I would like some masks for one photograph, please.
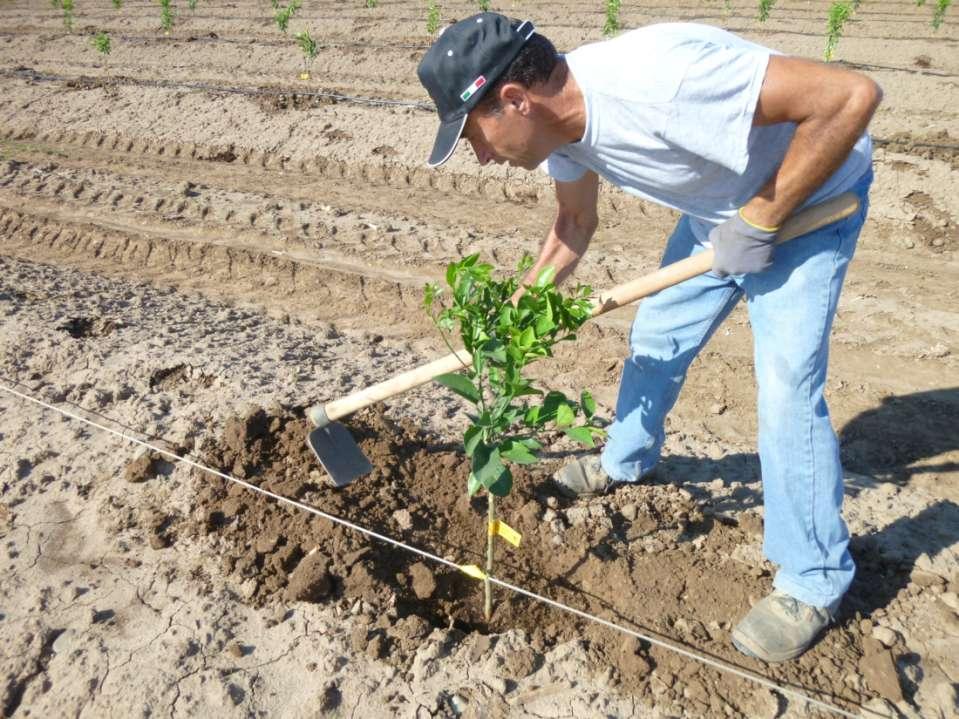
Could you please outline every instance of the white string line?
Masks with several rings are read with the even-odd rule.
[[[449,560],[310,506],[262,488],[156,446],[122,432],[100,424],[74,413],[30,396],[0,383],[0,389],[20,398],[97,428],[172,459],[239,485],[258,493],[354,530],[360,533],[460,571],[460,565]],[[859,716],[779,684],[764,677],[744,671],[734,666],[688,650],[665,641],[622,626],[496,578],[489,575],[489,581],[493,584],[592,622],[674,652],[723,672],[729,673],[758,684],[784,695],[813,705],[838,715],[855,719]]]

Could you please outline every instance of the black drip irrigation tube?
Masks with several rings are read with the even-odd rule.
[[[184,82],[160,80],[146,80],[120,76],[101,78],[90,76],[68,77],[39,72],[30,68],[21,66],[10,70],[0,70],[0,76],[13,77],[32,82],[67,82],[86,81],[96,86],[123,85],[172,89],[196,90],[214,93],[222,93],[252,96],[267,96],[290,95],[318,98],[363,105],[391,107],[404,107],[433,113],[437,110],[432,103],[348,95],[339,93],[293,88],[246,88],[234,86],[223,86],[200,82]]]

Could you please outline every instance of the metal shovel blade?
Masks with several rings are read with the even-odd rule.
[[[326,425],[312,430],[308,437],[308,444],[330,477],[334,486],[338,488],[348,485],[355,479],[372,471],[372,466],[346,427],[338,422],[331,422]]]

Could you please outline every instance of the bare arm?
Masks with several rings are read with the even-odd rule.
[[[598,192],[598,175],[588,170],[583,177],[575,182],[555,182],[558,209],[555,220],[542,246],[536,262],[524,280],[524,284],[531,284],[542,269],[551,266],[555,268],[557,284],[570,275],[585,252],[598,224],[597,204]]]
[[[867,126],[882,97],[882,90],[874,81],[862,74],[817,62],[791,57],[771,56],[754,117],[755,126],[794,121],[797,125],[794,136],[779,169],[757,195],[743,207],[742,213],[751,223],[765,227],[777,227],[841,165]]]

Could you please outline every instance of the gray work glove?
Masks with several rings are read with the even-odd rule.
[[[713,272],[721,277],[764,271],[771,266],[777,232],[755,226],[745,221],[739,213],[713,228],[707,236],[715,251],[712,267]]]

